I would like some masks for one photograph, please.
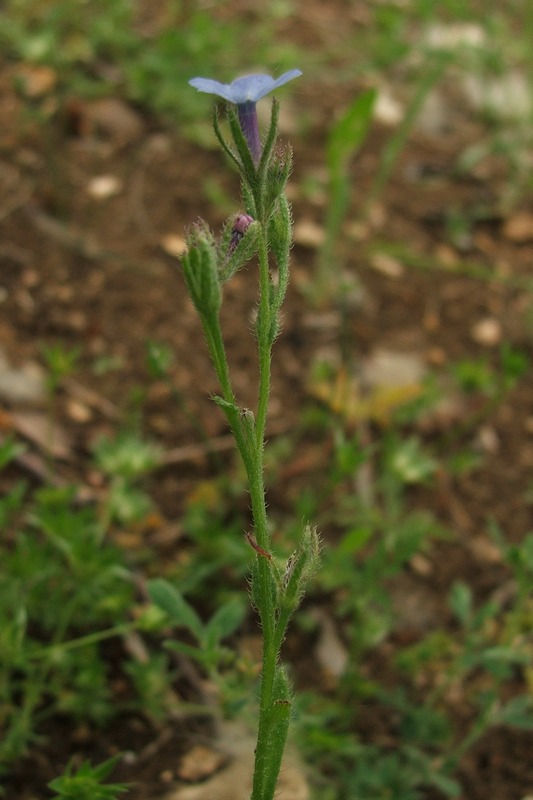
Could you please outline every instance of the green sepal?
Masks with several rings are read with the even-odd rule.
[[[281,647],[289,620],[297,609],[304,594],[307,583],[318,567],[320,555],[320,538],[314,526],[306,525],[302,533],[297,549],[286,562],[284,573],[278,585],[277,607],[278,613],[275,631],[275,640],[277,647]]]
[[[221,146],[229,161],[236,167],[239,173],[241,170],[241,163],[231,148],[225,140],[222,134],[219,123],[217,106],[214,107],[213,124],[215,134]]]
[[[293,164],[292,151],[291,147],[285,147],[283,150],[277,151],[272,155],[266,171],[266,194],[268,207],[272,207],[281,196],[285,194],[287,183],[291,173]]]
[[[266,174],[269,167],[272,154],[277,138],[280,106],[279,101],[273,98],[270,123],[268,132],[264,142],[260,161],[258,171],[261,182]]]
[[[213,236],[205,225],[201,223],[192,228],[188,236],[188,249],[181,261],[184,276],[188,291],[195,306],[201,315],[207,317],[218,314],[222,300],[222,295],[217,264],[217,249]]]
[[[289,279],[289,258],[292,239],[292,218],[290,205],[285,195],[281,195],[278,201],[276,212],[272,215],[269,225],[269,240],[278,270],[278,278],[273,299],[274,307],[278,312],[282,305],[287,290]]]
[[[253,218],[257,220],[258,218],[258,212],[255,197],[253,192],[250,186],[244,181],[243,181],[241,185],[243,200],[243,204],[246,211]]]

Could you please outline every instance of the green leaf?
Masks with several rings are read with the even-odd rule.
[[[205,646],[208,648],[213,647],[223,639],[232,634],[240,626],[245,614],[245,608],[240,599],[233,598],[218,609],[205,627]]]
[[[48,787],[57,793],[55,800],[115,800],[119,794],[127,790],[127,784],[112,784],[102,785],[101,781],[109,775],[120,758],[119,754],[93,768],[89,762],[83,762],[75,772],[72,761],[67,767],[63,775],[49,783]]]
[[[201,664],[205,664],[211,660],[211,653],[208,654],[201,648],[190,645],[180,641],[169,640],[164,643],[165,648],[186,656],[187,656]]]
[[[529,730],[533,729],[533,703],[532,698],[528,695],[521,695],[512,699],[503,706],[497,713],[497,724],[502,724],[507,725],[525,730]]]
[[[469,587],[464,582],[455,582],[452,587],[450,592],[449,601],[450,608],[460,622],[465,626],[471,617],[472,611],[472,593]]]
[[[332,130],[327,145],[327,160],[329,169],[333,177],[337,178],[346,168],[348,159],[359,149],[365,138],[371,122],[374,105],[377,97],[377,90],[369,89],[358,97]]]
[[[461,790],[460,784],[452,778],[436,771],[431,771],[430,778],[431,784],[441,791],[446,797],[459,797]]]
[[[167,581],[163,579],[155,579],[148,582],[148,591],[151,601],[166,613],[174,625],[187,628],[196,637],[198,641],[202,641],[204,636],[204,628],[202,623],[195,611],[184,598],[178,590]]]
[[[13,436],[8,436],[0,445],[0,470],[20,455],[26,450],[25,446],[17,442]]]
[[[360,551],[372,536],[372,528],[368,526],[359,525],[361,526],[349,530],[343,537],[337,548],[337,553],[344,558],[354,555]]]

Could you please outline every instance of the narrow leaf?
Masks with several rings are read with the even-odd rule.
[[[186,628],[196,636],[197,640],[201,641],[204,634],[204,628],[202,623],[195,611],[184,598],[178,590],[167,581],[163,579],[155,579],[148,582],[148,591],[151,601],[166,613],[174,625]]]
[[[344,171],[348,159],[353,156],[363,143],[370,125],[375,102],[377,97],[377,91],[372,88],[361,94],[348,109],[345,114],[334,127],[330,135],[327,146],[327,156],[328,166],[333,176],[337,177],[339,173]]]
[[[239,626],[244,618],[245,610],[242,602],[235,597],[220,607],[206,625],[206,645],[208,649],[217,644],[223,639],[232,634]]]

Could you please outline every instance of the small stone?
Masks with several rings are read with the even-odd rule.
[[[180,779],[188,782],[195,783],[202,781],[210,776],[222,767],[226,759],[221,753],[214,750],[203,745],[196,745],[181,759],[177,773]]]
[[[375,120],[389,127],[395,127],[400,123],[404,115],[404,107],[390,92],[386,87],[379,90],[373,112]]]
[[[36,405],[41,405],[46,397],[46,381],[43,369],[37,364],[33,362],[27,362],[19,367],[11,367],[0,350],[0,399],[15,405],[25,404]]]
[[[83,136],[92,136],[99,135],[105,137],[118,147],[130,144],[140,139],[144,132],[144,124],[140,114],[125,102],[118,98],[110,97],[104,97],[88,102],[83,102],[75,99],[69,103],[68,109],[71,119],[72,126]]]
[[[93,417],[91,409],[85,404],[71,398],[67,403],[66,409],[69,417],[73,421],[80,424],[88,423]]]
[[[502,120],[517,120],[524,121],[530,118],[532,107],[532,101],[530,89],[526,75],[515,70],[506,72],[501,76],[495,77],[490,79],[485,76],[469,73],[463,82],[463,88],[468,100],[475,109],[487,111]]]
[[[375,270],[391,278],[400,278],[404,273],[404,268],[400,261],[385,253],[376,253],[371,257],[370,264]]]
[[[441,244],[436,246],[435,251],[435,256],[444,267],[451,268],[457,267],[460,262],[459,257],[455,249],[446,244]]]
[[[477,443],[481,450],[489,454],[496,454],[500,448],[500,440],[497,433],[494,428],[487,425],[488,426],[483,426],[479,429],[477,437]]]
[[[499,344],[502,338],[502,327],[500,321],[492,317],[487,317],[474,324],[471,329],[471,338],[477,343],[489,347],[493,347]]]
[[[310,219],[304,219],[295,225],[294,230],[294,240],[296,244],[314,249],[318,249],[323,243],[325,239],[325,232],[323,227]]]
[[[426,353],[426,362],[432,366],[439,367],[443,366],[447,362],[447,357],[446,353],[444,349],[440,347],[434,347],[429,349]]]
[[[54,90],[57,82],[57,72],[49,66],[43,65],[37,65],[25,64],[20,67],[18,74],[21,80],[23,91],[26,97],[33,99],[38,99]]]
[[[529,212],[520,212],[507,219],[503,227],[502,233],[505,238],[515,243],[520,244],[533,241],[533,214]]]
[[[501,549],[493,542],[484,535],[476,535],[469,540],[468,547],[476,559],[482,563],[493,564],[499,564],[503,561]]]
[[[415,573],[424,577],[431,575],[434,569],[432,562],[425,556],[419,553],[411,558],[409,563],[411,567]]]
[[[101,175],[93,178],[89,181],[87,188],[87,193],[93,198],[97,200],[103,200],[116,195],[120,193],[123,186],[122,182],[118,177],[111,175]]]
[[[466,46],[471,47],[483,47],[486,40],[486,34],[482,26],[472,23],[456,22],[458,23],[436,23],[429,26],[425,34],[425,42],[430,48],[437,49],[455,49]]]
[[[361,365],[361,371],[365,384],[370,387],[402,387],[420,384],[427,371],[422,354],[416,351],[408,352],[389,350],[382,348],[377,348]]]
[[[440,317],[436,311],[429,308],[425,313],[423,317],[423,326],[426,331],[434,332],[439,329],[441,324]]]
[[[533,434],[533,416],[528,416],[525,421],[524,426],[525,429],[528,434]]]
[[[163,250],[169,255],[178,257],[182,257],[187,250],[187,243],[183,236],[171,233],[166,235],[161,239],[160,244]]]

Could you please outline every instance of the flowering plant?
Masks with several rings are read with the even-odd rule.
[[[226,85],[206,78],[194,78],[189,83],[200,91],[216,94],[230,103],[228,118],[232,142],[226,141],[215,113],[214,128],[222,149],[240,173],[245,210],[228,222],[219,241],[202,220],[192,227],[188,236],[188,250],[182,260],[183,274],[192,300],[200,316],[211,356],[221,388],[221,395],[214,398],[225,414],[247,473],[254,529],[245,535],[254,552],[251,581],[251,598],[260,618],[263,642],[258,734],[251,800],[272,800],[275,793],[291,713],[291,693],[288,679],[279,657],[289,620],[300,602],[306,581],[318,562],[319,542],[316,529],[305,524],[296,550],[285,563],[274,557],[267,513],[263,472],[263,459],[270,381],[272,347],[280,329],[279,317],[289,278],[289,255],[292,242],[291,213],[285,190],[291,167],[291,150],[277,147],[278,103],[273,101],[270,124],[265,137],[261,140],[256,109],[257,100],[302,73],[292,69],[276,80],[267,75],[249,75]],[[258,310],[255,327],[258,351],[258,394],[255,412],[240,407],[234,393],[219,317],[223,283],[255,256],[258,262],[259,281]]]

